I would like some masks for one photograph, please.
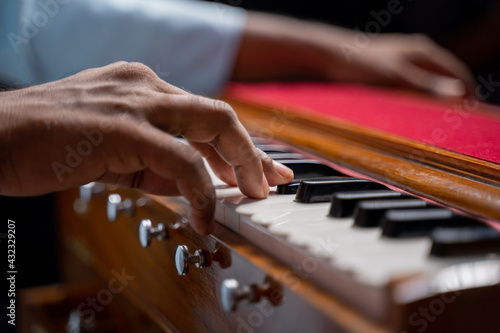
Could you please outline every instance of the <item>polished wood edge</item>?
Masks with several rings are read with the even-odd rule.
[[[227,97],[223,99],[232,106],[240,119],[249,131],[263,136],[280,140],[307,150],[313,150],[314,154],[324,157],[336,164],[386,184],[484,220],[500,222],[500,165],[435,147],[329,117],[301,113],[290,109],[277,110],[271,107],[247,103]]]

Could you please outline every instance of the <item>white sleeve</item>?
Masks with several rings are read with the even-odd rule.
[[[13,86],[38,84],[59,79],[87,68],[103,66],[120,60],[142,62],[152,69],[165,81],[193,92],[208,95],[219,92],[230,75],[246,19],[245,10],[214,3],[186,0],[0,0],[0,83]]]

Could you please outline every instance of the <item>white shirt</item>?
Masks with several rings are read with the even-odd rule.
[[[22,86],[38,84],[59,79],[88,68],[103,66],[120,60],[140,62],[150,67],[165,81],[195,93],[211,95],[219,92],[230,75],[247,15],[244,10],[214,3],[186,0],[0,0],[0,83],[9,86]]]

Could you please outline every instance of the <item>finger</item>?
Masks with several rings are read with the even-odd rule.
[[[467,94],[467,89],[463,81],[455,78],[437,74],[435,73],[410,64],[398,74],[400,84],[412,88],[414,88],[429,92],[436,95],[448,97],[462,97]]]
[[[126,174],[120,174],[107,172],[95,181],[126,187],[136,188],[148,193],[165,196],[181,196],[180,191],[178,190],[176,182],[173,180],[166,179],[153,172],[148,168],[143,170]]]
[[[284,165],[280,163],[275,161],[268,155],[260,149],[257,149],[262,163],[265,176],[270,186],[290,183],[293,179],[294,175],[293,171]]]
[[[190,218],[189,220],[193,228],[200,234],[209,234],[214,228],[215,194],[211,180],[206,170],[200,155],[190,147],[178,142],[172,138],[168,151],[162,153],[151,150],[149,154],[145,153],[145,161],[149,164],[152,171],[168,179],[175,179],[180,194],[186,198],[191,204]]]
[[[218,178],[230,185],[235,186],[237,185],[237,180],[232,167],[226,161],[222,159],[216,150],[211,146],[209,144],[190,141],[189,143],[203,155],[207,161]]]
[[[111,144],[108,150],[107,169],[110,173],[127,174],[138,170],[148,169],[156,175],[169,181],[161,183],[169,187],[163,189],[149,184],[155,177],[147,178],[135,184],[130,184],[142,190],[154,189],[157,194],[172,193],[170,186],[174,182],[180,194],[190,202],[191,208],[189,222],[196,231],[201,234],[210,233],[214,226],[213,216],[215,208],[215,192],[210,178],[199,153],[194,149],[180,142],[169,135],[150,125],[141,125],[131,129],[123,127],[120,130],[120,145]]]
[[[158,107],[148,114],[148,120],[156,126],[170,133],[183,136],[190,141],[210,144],[223,160],[232,166],[239,186],[243,194],[256,198],[265,198],[269,191],[269,186],[264,176],[261,160],[247,132],[238,120],[233,110],[226,103],[202,97],[191,95],[174,95],[167,98],[163,95],[159,95],[157,103]]]
[[[232,185],[236,185],[237,183],[232,167],[221,158],[214,148],[206,144],[202,144],[194,142],[190,142],[191,145],[200,151],[212,168],[215,174],[222,180],[228,184]],[[275,161],[268,155],[260,149],[255,148],[261,160],[265,177],[269,185],[272,186],[289,183],[293,180],[293,171],[287,167]]]
[[[450,83],[453,78],[460,80],[452,84],[445,81],[439,82],[441,86],[436,89],[441,89],[438,93],[445,95],[452,95],[457,93],[459,84],[460,81],[464,91],[462,95],[474,95],[475,81],[472,74],[465,64],[464,64],[448,51],[441,49],[434,48],[416,57],[412,57],[410,61],[417,66],[425,70],[438,74],[442,74],[441,77],[448,78]]]

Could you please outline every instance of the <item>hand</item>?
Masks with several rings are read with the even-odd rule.
[[[163,81],[144,65],[131,63],[116,63],[105,67],[87,70],[59,81],[20,90],[0,93],[0,193],[6,195],[34,195],[71,188],[93,181],[99,181],[137,188],[144,191],[160,195],[183,195],[191,204],[190,222],[197,232],[204,234],[212,231],[215,196],[211,181],[202,161],[201,154],[205,156],[218,176],[230,184],[239,185],[243,193],[254,198],[267,197],[269,186],[289,182],[293,177],[292,170],[274,162],[265,154],[254,147],[249,136],[230,107],[222,102],[190,94]],[[174,135],[181,135],[190,142],[191,146],[179,142]]]
[[[464,64],[448,51],[440,47],[424,35],[414,35],[391,34],[373,35],[351,32],[352,40],[346,39],[335,47],[340,48],[344,61],[333,62],[329,69],[331,78],[342,81],[352,81],[388,85],[393,85],[416,89],[432,93],[437,95],[454,97],[474,94],[474,80],[470,72]]]
[[[382,34],[376,35],[340,28],[325,24],[304,21],[275,15],[250,12],[233,72],[233,79],[238,80],[318,79],[326,80],[400,86],[452,97],[474,94],[475,83],[471,73],[461,61],[449,52],[422,35]]]

